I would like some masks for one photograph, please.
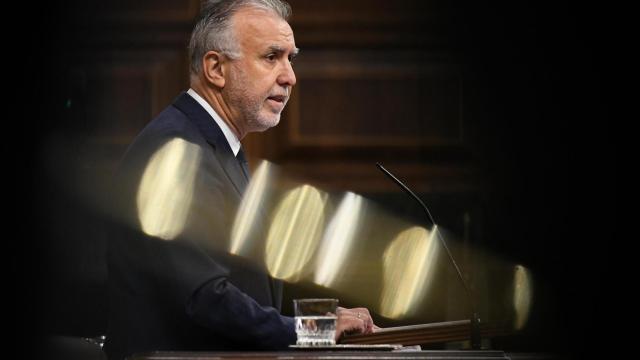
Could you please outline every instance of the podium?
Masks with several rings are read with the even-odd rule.
[[[348,350],[339,346],[334,349],[319,348],[293,349],[276,352],[156,352],[137,354],[127,360],[203,360],[226,359],[289,359],[299,360],[306,359],[328,360],[339,359],[361,360],[384,359],[427,359],[431,360],[442,359],[456,359],[511,360],[503,351],[491,350],[418,350],[410,347],[381,347],[377,352],[375,346],[363,346],[368,345],[396,344],[406,346],[420,345],[468,340],[470,336],[470,320],[464,320],[384,328],[379,330],[372,334],[347,335],[342,338],[340,345],[359,344],[363,347],[355,347]],[[485,324],[481,326],[481,336],[488,337],[505,335],[508,333],[498,326],[490,326]]]

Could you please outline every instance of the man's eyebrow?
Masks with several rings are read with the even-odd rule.
[[[272,52],[274,53],[281,54],[286,52],[286,50],[284,47],[277,45],[272,45],[268,47],[268,52]],[[291,58],[294,58],[299,54],[300,50],[298,47],[294,48],[290,55]]]

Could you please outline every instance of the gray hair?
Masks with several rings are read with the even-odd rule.
[[[203,2],[200,14],[198,18],[190,39],[189,48],[190,68],[192,74],[198,74],[202,69],[201,61],[205,53],[212,50],[220,52],[233,59],[238,59],[241,55],[240,50],[233,31],[231,21],[232,16],[240,9],[244,7],[250,7],[269,11],[274,13],[284,20],[287,21],[291,13],[291,8],[289,4],[281,0],[208,0]]]

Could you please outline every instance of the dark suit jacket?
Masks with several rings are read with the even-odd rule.
[[[281,349],[296,341],[293,318],[280,316],[281,284],[268,277],[263,267],[229,255],[225,252],[236,210],[248,181],[223,134],[209,114],[189,94],[183,93],[140,133],[125,155],[114,185],[119,216],[110,237],[108,256],[110,306],[109,324],[105,349],[110,358],[117,359],[133,353],[156,350],[228,350]],[[177,140],[189,149],[173,159],[179,171],[173,175],[193,185],[193,194],[187,208],[184,227],[174,239],[166,240],[144,234],[137,214],[136,199],[146,166],[162,146]],[[186,180],[180,178],[186,172],[193,175]]]

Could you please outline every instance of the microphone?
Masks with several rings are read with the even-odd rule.
[[[405,185],[378,162],[375,164],[379,169],[408,194],[420,204],[426,213],[429,220],[432,224],[444,249],[445,249],[449,259],[455,269],[459,279],[462,284],[467,296],[471,312],[470,327],[470,332],[471,348],[477,350],[481,348],[480,317],[479,318],[471,291],[461,272],[444,239],[437,229],[437,225],[428,208],[420,198],[416,195]]]

